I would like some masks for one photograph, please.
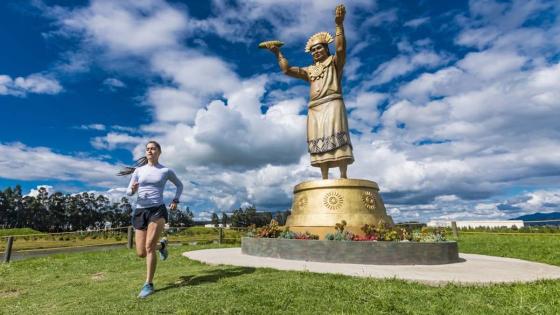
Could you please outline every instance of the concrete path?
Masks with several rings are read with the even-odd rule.
[[[521,282],[528,282],[543,279],[560,279],[560,267],[517,259],[471,254],[459,254],[465,261],[457,263],[442,265],[415,265],[405,266],[346,264],[301,261],[243,255],[240,248],[227,248],[190,251],[182,254],[187,258],[212,265],[229,265],[251,267],[263,267],[284,270],[306,271],[320,273],[331,273],[362,277],[385,278],[394,278],[421,282],[432,285],[438,285],[452,282],[463,284],[483,284]]]

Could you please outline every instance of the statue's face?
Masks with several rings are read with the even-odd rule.
[[[323,61],[329,56],[329,52],[327,46],[323,44],[317,44],[313,46],[312,46],[310,50],[311,55],[312,53],[313,61],[315,62],[319,62]]]

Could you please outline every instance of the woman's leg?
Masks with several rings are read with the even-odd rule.
[[[161,234],[163,230],[165,223],[165,218],[160,218],[154,222],[150,222],[148,226],[147,231],[145,246],[146,254],[147,272],[146,283],[152,283],[153,278],[155,273],[157,262],[156,252],[159,241],[158,241]]]
[[[135,236],[136,252],[138,257],[142,257],[142,258],[146,257],[146,236],[147,232],[148,231],[144,230],[135,229]]]

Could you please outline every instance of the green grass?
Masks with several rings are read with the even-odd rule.
[[[472,253],[515,258],[546,263],[560,266],[560,234],[539,234],[515,235],[493,234],[478,234],[459,233],[459,250],[463,253]]]
[[[181,256],[181,252],[216,246],[182,246],[171,248],[170,260],[159,263],[155,281],[157,293],[145,300],[138,300],[136,296],[143,282],[145,270],[144,260],[135,257],[133,251],[124,249],[92,253],[59,255],[16,262],[0,265],[0,314],[122,314],[126,313],[169,314],[384,314],[560,314],[560,281],[543,281],[527,284],[476,286],[464,286],[450,285],[435,287],[405,281],[356,278],[346,276],[224,266],[210,266],[191,261]],[[558,237],[528,237],[520,239],[516,236],[498,237],[492,234],[482,237],[463,234],[460,241],[460,250],[466,252],[523,258],[560,265],[560,258],[553,256],[558,247]],[[550,254],[539,254],[548,247]]]
[[[13,251],[67,247],[89,246],[96,245],[123,244],[127,242],[127,235],[126,231],[115,231],[105,232],[101,231],[95,232],[85,232],[81,234],[78,232],[62,233],[56,234],[29,235],[41,233],[30,229],[12,229],[5,235],[15,235],[13,246]],[[215,228],[195,227],[190,228],[167,234],[168,238],[171,243],[184,243],[197,242],[202,243],[216,241],[219,239],[219,229]],[[241,237],[246,232],[230,229],[224,229],[224,242],[227,243],[239,242]],[[3,252],[6,245],[6,238],[0,238],[0,252]],[[21,234],[14,234],[19,232]]]
[[[42,232],[37,231],[30,228],[16,228],[12,229],[0,229],[0,237],[9,236],[24,235],[37,234],[41,234]]]

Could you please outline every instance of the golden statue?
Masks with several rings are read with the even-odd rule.
[[[316,233],[322,238],[326,233],[334,231],[334,226],[344,220],[348,223],[347,230],[359,234],[365,224],[379,226],[385,224],[393,225],[393,220],[387,213],[376,182],[365,180],[347,178],[347,166],[354,162],[345,106],[342,96],[341,79],[346,57],[346,44],[343,25],[345,14],[345,6],[337,5],[335,12],[335,22],[336,30],[334,38],[327,32],[320,32],[310,37],[305,47],[305,51],[311,53],[314,63],[307,67],[291,67],[279,48],[284,44],[278,40],[263,42],[258,46],[267,49],[275,54],[282,72],[289,76],[305,80],[310,83],[310,98],[307,123],[307,140],[312,166],[320,167],[323,180],[303,182],[295,186],[291,212],[285,225],[294,231]],[[333,167],[339,167],[341,179],[328,179],[328,170]],[[335,56],[330,54],[328,44],[335,41]]]
[[[334,56],[330,54],[328,44],[333,42],[333,37],[328,32],[320,32],[310,37],[305,47],[305,51],[311,53],[314,63],[307,67],[291,67],[279,48],[284,44],[279,41],[270,41],[261,43],[259,47],[266,48],[275,54],[282,72],[289,76],[310,82],[310,98],[307,123],[307,136],[308,150],[311,156],[311,166],[320,167],[323,180],[328,178],[328,169],[334,167],[340,167],[340,178],[347,178],[347,165],[352,164],[354,160],[345,106],[342,96],[342,89],[341,85],[342,73],[346,58],[346,41],[344,35],[343,23],[345,15],[345,8],[342,4],[335,9],[335,20],[336,30],[334,39],[336,51]]]

